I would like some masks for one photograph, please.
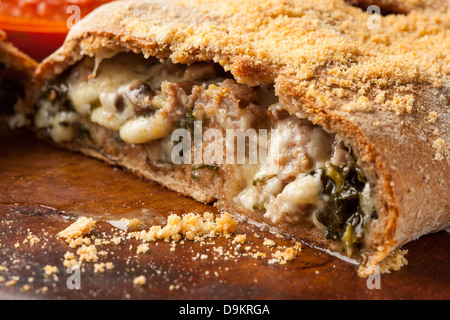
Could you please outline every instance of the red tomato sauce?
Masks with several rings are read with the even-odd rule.
[[[57,0],[1,0],[0,11],[0,28],[7,32],[9,41],[13,42],[20,49],[27,53],[32,57],[39,61],[53,52],[62,44],[69,29],[75,23],[97,7],[112,0],[71,0],[67,1]]]

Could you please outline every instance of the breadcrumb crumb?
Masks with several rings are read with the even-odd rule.
[[[133,284],[136,285],[142,286],[146,285],[147,281],[146,277],[142,275],[140,276],[139,276],[135,278],[134,277]]]
[[[396,251],[392,252],[383,260],[376,265],[368,266],[360,266],[358,270],[358,274],[362,277],[369,277],[376,273],[378,267],[381,274],[388,274],[392,271],[398,271],[404,266],[408,265],[408,261],[404,256],[409,252],[406,250],[397,249]]]
[[[435,111],[431,111],[430,113],[429,111],[428,117],[428,121],[430,124],[434,124],[438,118],[439,116],[437,112]]]
[[[76,238],[78,238],[85,234],[87,234],[91,232],[96,223],[92,218],[82,217],[80,217],[74,223],[64,230],[58,233],[58,237],[64,239],[68,242]]]
[[[140,253],[144,254],[149,251],[150,248],[149,247],[147,244],[142,244],[138,246],[137,250],[137,254],[142,254]]]
[[[273,240],[266,238],[265,237],[263,244],[265,246],[270,247],[274,247],[276,244]]]
[[[239,234],[234,237],[233,243],[236,243],[245,244],[245,243],[247,239],[246,235],[244,234]]]
[[[390,271],[398,271],[404,266],[408,265],[408,262],[405,256],[408,252],[408,250],[400,250],[400,249],[393,252],[387,256],[384,260],[379,263],[380,270],[382,274],[388,274],[392,272]]]
[[[178,242],[183,239],[190,240],[198,240],[205,238],[213,238],[221,234],[228,234],[234,232],[236,229],[237,223],[228,213],[222,214],[215,219],[214,214],[206,212],[202,215],[198,214],[190,213],[180,216],[173,214],[168,217],[167,223],[165,227],[157,226],[151,227],[149,231],[143,231],[130,233],[130,236],[147,242],[152,241],[161,240]]]
[[[46,276],[49,276],[54,274],[59,273],[59,271],[57,267],[56,266],[46,265],[43,269],[45,273]]]
[[[94,245],[88,246],[84,245],[78,249],[77,252],[80,258],[80,261],[93,262],[97,262],[99,258],[98,257],[97,253],[97,249]]]

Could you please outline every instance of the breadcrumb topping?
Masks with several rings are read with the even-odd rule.
[[[254,86],[266,83],[274,83],[277,94],[290,113],[304,112],[312,116],[326,114],[330,116],[351,117],[356,113],[377,113],[381,121],[372,121],[375,129],[387,122],[392,123],[400,133],[406,116],[417,129],[414,134],[424,135],[423,129],[436,122],[435,114],[430,117],[426,109],[435,104],[439,118],[448,119],[448,89],[450,81],[450,12],[448,1],[407,1],[416,4],[411,6],[392,0],[379,0],[391,7],[393,3],[409,14],[378,15],[375,29],[370,22],[375,16],[342,0],[284,0],[225,0],[213,4],[208,0],[134,1],[111,2],[98,10],[71,29],[66,46],[39,70],[44,78],[54,76],[53,71],[62,72],[64,65],[74,63],[72,51],[74,42],[79,40],[82,55],[93,55],[107,44],[114,50],[124,50],[142,54],[146,57],[170,58],[174,63],[191,63],[195,60],[216,61],[227,71],[231,71],[238,82]],[[441,138],[449,141],[447,129],[443,120],[439,125]],[[434,160],[448,159],[445,152],[437,151]],[[103,30],[114,30],[116,35],[128,35],[124,37],[105,35]],[[62,56],[67,56],[66,61],[60,62]],[[432,150],[431,139],[428,148]]]
[[[437,112],[435,111],[431,111],[430,113],[429,111],[428,117],[428,121],[430,124],[434,124],[438,118],[439,116]]]
[[[373,110],[364,101],[380,90],[388,90],[395,96],[378,105],[380,109],[397,113],[412,113],[414,101],[414,87],[419,84],[431,84],[438,88],[450,74],[450,22],[448,10],[437,10],[442,6],[431,6],[434,10],[413,10],[406,15],[395,15],[379,16],[379,25],[374,29],[369,22],[373,15],[339,0],[323,0],[283,1],[277,0],[249,1],[227,0],[212,4],[207,0],[169,0],[163,4],[153,1],[143,1],[137,4],[132,1],[105,7],[112,23],[119,25],[123,32],[137,38],[154,39],[160,45],[173,51],[171,58],[176,64],[192,61],[191,52],[214,52],[218,61],[234,72],[241,81],[254,85],[283,78],[291,87],[291,91],[301,97],[308,107],[341,108],[345,111],[367,112]],[[73,29],[72,36],[80,34],[94,24],[89,19],[96,19],[104,12],[100,11]],[[239,73],[242,64],[254,65],[255,75]],[[144,55],[153,55],[152,49],[143,48]],[[86,43],[84,50],[89,54],[90,44]]]
[[[435,159],[440,161],[445,159],[445,157],[449,157],[450,155],[450,144],[443,139],[441,138],[437,138],[437,139],[433,141],[433,148],[436,150]]]
[[[386,109],[394,112],[398,115],[402,113],[406,113],[411,114],[413,110],[414,101],[415,99],[413,95],[402,95],[395,93],[392,100],[386,101],[383,105]]]

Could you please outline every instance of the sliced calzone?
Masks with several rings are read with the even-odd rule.
[[[449,98],[450,21],[444,13],[416,11],[409,14],[380,17],[379,29],[368,23],[369,14],[341,0],[312,1],[180,1],[116,1],[97,10],[74,27],[62,47],[39,66],[36,75],[42,90],[35,104],[35,125],[40,134],[66,147],[129,169],[139,175],[204,203],[215,203],[218,208],[243,215],[254,221],[272,226],[279,232],[351,258],[361,265],[360,274],[365,274],[396,249],[419,236],[450,227]]]
[[[6,41],[6,34],[0,30],[0,127],[4,129],[9,126],[11,128],[21,127],[26,124],[25,112],[30,109],[30,102],[26,94],[27,88],[31,86],[34,69],[38,65],[35,61],[20,51],[10,43]]]

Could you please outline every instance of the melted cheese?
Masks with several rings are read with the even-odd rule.
[[[317,206],[320,200],[320,195],[322,191],[322,183],[318,174],[314,175],[314,176],[306,174],[300,174],[297,179],[287,185],[281,193],[276,197],[275,201],[271,201],[266,207],[267,212],[266,212],[265,217],[269,219],[274,223],[278,223],[284,220],[287,220],[291,222],[295,222],[300,218],[296,216],[299,207],[309,205]]]
[[[73,106],[78,113],[86,117],[91,117],[91,121],[109,129],[118,131],[125,122],[135,116],[134,108],[125,100],[125,108],[123,112],[118,112],[115,106],[115,101],[118,94],[125,94],[129,89],[130,84],[134,80],[144,80],[149,77],[147,72],[136,72],[146,67],[146,62],[132,55],[126,55],[107,60],[103,60],[96,71],[96,76],[93,75],[94,63],[93,59],[85,59],[71,74],[68,79],[68,96],[71,101]],[[148,70],[152,66],[147,66]]]
[[[123,125],[120,130],[120,136],[125,142],[137,144],[144,143],[154,140],[162,138],[170,134],[173,125],[172,120],[165,115],[158,112],[154,115],[149,117],[139,117],[135,119],[130,120]]]
[[[78,121],[79,117],[78,113],[72,112],[59,112],[53,119],[51,134],[55,142],[68,142],[73,140],[75,136],[75,131],[72,125]]]
[[[139,144],[162,138],[169,134],[172,129],[172,122],[164,115],[157,112],[153,115],[137,116],[135,109],[129,99],[124,99],[124,110],[118,111],[115,105],[118,95],[126,97],[130,90],[130,86],[134,80],[139,80],[148,84],[153,91],[160,92],[163,81],[182,81],[180,69],[185,67],[168,63],[154,63],[138,55],[118,55],[111,59],[86,59],[72,71],[68,79],[68,96],[77,112],[83,116],[88,118],[93,122],[101,126],[115,131],[119,131],[122,139],[129,143]],[[152,98],[152,104],[156,107],[162,107],[165,98],[159,94]]]

